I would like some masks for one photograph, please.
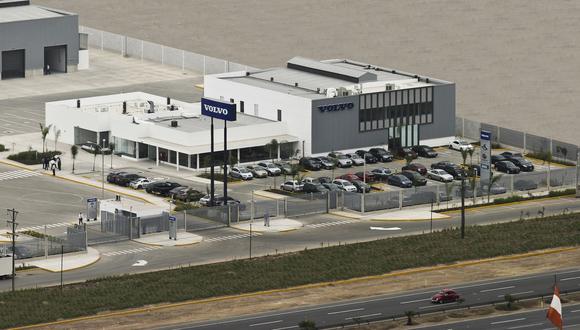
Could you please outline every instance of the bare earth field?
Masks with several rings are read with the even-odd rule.
[[[457,115],[573,142],[580,142],[579,118],[576,114],[580,98],[578,83],[580,75],[580,44],[577,33],[580,29],[580,1],[498,0],[466,1],[451,0],[377,1],[252,0],[240,1],[214,0],[174,0],[170,1],[148,0],[32,0],[36,3],[80,13],[80,24],[259,67],[279,66],[292,56],[299,55],[320,59],[346,57],[375,64],[428,75],[457,82]]]
[[[413,274],[393,276],[375,279],[367,279],[319,287],[298,289],[285,292],[277,292],[254,296],[242,296],[219,301],[197,303],[159,309],[152,309],[135,313],[55,325],[43,328],[52,329],[153,329],[163,326],[193,321],[217,320],[221,318],[239,315],[250,314],[336,302],[337,301],[412,290],[428,287],[443,287],[453,284],[496,278],[531,274],[577,267],[580,256],[580,248],[568,251],[531,257],[522,259],[495,261],[461,267],[438,270],[429,270]]]

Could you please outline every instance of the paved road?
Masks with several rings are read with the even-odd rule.
[[[555,330],[554,326],[546,319],[546,309],[532,311],[508,315],[477,319],[468,321],[452,323],[441,325],[421,327],[417,329],[446,330],[479,329],[486,329],[501,330],[499,329],[512,330],[520,329],[529,330]],[[580,304],[563,305],[564,325],[564,329],[580,329]]]
[[[553,291],[554,272],[534,275],[471,283],[458,284],[452,287],[465,299],[465,303],[432,304],[429,299],[441,288],[435,288],[395,295],[383,295],[354,300],[343,301],[331,304],[314,306],[307,308],[280,311],[255,315],[250,315],[219,321],[196,324],[185,324],[164,328],[168,329],[201,329],[205,330],[216,329],[269,329],[273,330],[296,329],[299,322],[306,319],[314,321],[318,327],[324,327],[352,323],[355,318],[363,320],[373,320],[395,316],[403,316],[406,311],[412,310],[418,313],[425,313],[458,307],[469,304],[483,304],[503,301],[504,294],[510,294],[519,299],[541,295],[549,296]],[[580,290],[580,269],[559,271],[560,291],[575,290]],[[474,329],[495,329],[495,327],[484,327],[471,328]],[[435,329],[455,329],[441,326]],[[456,329],[464,329],[469,327],[460,327]],[[524,318],[519,316],[511,318]],[[499,329],[505,329],[502,325]]]

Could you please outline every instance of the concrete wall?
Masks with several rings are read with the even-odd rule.
[[[455,84],[446,84],[444,85],[437,85],[433,87],[433,122],[434,123],[420,126],[420,141],[438,139],[444,137],[451,137],[455,136],[455,119],[456,111],[455,106],[456,102],[455,93]]]
[[[48,46],[67,45],[67,65],[69,71],[75,71],[79,60],[78,55],[79,45],[78,22],[78,16],[74,15],[66,15],[61,17],[40,19],[27,21],[9,22],[0,24],[0,57],[1,51],[17,49],[25,49],[25,62],[26,76],[34,75],[43,73],[44,61],[44,47]]]

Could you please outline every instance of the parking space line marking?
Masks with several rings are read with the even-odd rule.
[[[251,324],[250,327],[265,325],[279,323],[283,322],[283,320],[277,320],[275,321],[264,322],[262,323]]]
[[[507,287],[495,288],[482,290],[480,291],[481,293],[495,291],[499,290],[510,289],[515,288],[515,286],[509,286]]]
[[[507,323],[521,321],[527,319],[525,318],[517,318],[519,319],[515,319],[500,321],[498,321],[490,323],[492,325]]]
[[[329,315],[332,315],[337,314],[353,312],[358,311],[364,310],[364,308],[359,308],[355,309],[341,311],[333,312],[326,313]]]
[[[70,226],[74,224],[73,222],[60,222],[62,223],[57,223],[45,225],[40,225],[27,227],[21,228],[17,230],[18,232],[29,231],[43,230],[46,227],[48,229],[60,227]]]

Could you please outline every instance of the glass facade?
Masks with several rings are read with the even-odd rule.
[[[360,95],[359,100],[360,107],[359,112],[359,131],[366,131],[379,130],[387,128],[433,123],[433,87],[424,87],[419,88],[390,91]]]

